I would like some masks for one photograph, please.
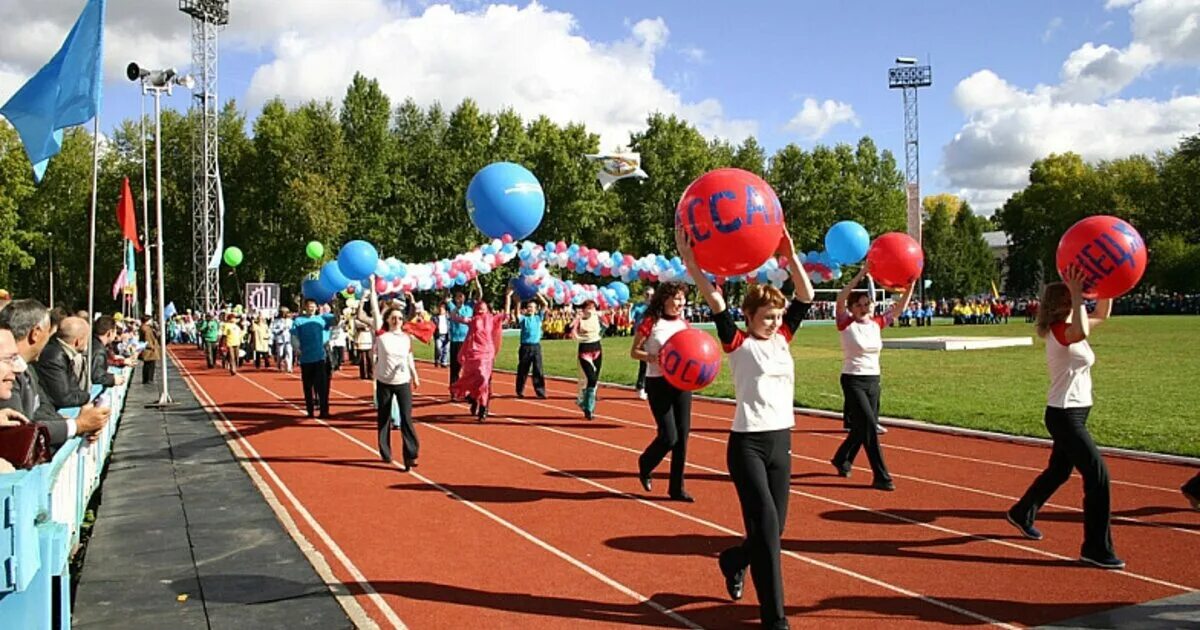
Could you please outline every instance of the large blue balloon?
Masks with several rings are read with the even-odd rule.
[[[312,299],[321,304],[329,302],[335,294],[322,284],[319,279],[306,279],[302,281],[302,294],[307,299]]]
[[[519,278],[514,278],[511,282],[515,292],[521,301],[527,301],[535,298],[537,291],[537,287],[526,282]]]
[[[467,209],[472,222],[482,232],[490,238],[501,238],[507,234],[518,240],[527,237],[538,227],[545,213],[545,197],[541,185],[533,174],[522,166],[507,162],[489,164],[474,175],[467,189]]]
[[[619,301],[622,304],[626,303],[630,297],[630,291],[628,287],[624,282],[618,281],[614,281],[607,286],[615,291]]]
[[[833,262],[846,265],[859,263],[865,257],[870,245],[870,236],[864,227],[855,221],[842,221],[835,224],[830,228],[825,237],[825,245],[828,253]]]
[[[338,267],[345,277],[352,280],[362,280],[366,279],[375,272],[378,261],[378,254],[376,248],[368,242],[360,240],[354,240],[344,244],[339,253],[337,260]]]
[[[329,261],[321,267],[319,279],[323,287],[327,289],[329,293],[334,294],[341,292],[350,284],[350,280],[340,270],[337,261]]]

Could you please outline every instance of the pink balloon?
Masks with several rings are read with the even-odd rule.
[[[513,238],[511,234],[505,233],[502,237],[502,239],[501,239],[504,244],[508,244],[513,242]]]
[[[376,293],[383,293],[387,289],[387,285],[386,281],[382,278],[376,278],[374,285]]]
[[[559,241],[556,245],[556,251],[559,253],[565,252],[567,249],[567,244],[563,241]]]

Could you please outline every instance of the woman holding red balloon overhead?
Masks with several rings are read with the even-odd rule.
[[[596,406],[599,375],[602,365],[602,356],[601,336],[602,326],[594,300],[588,299],[582,305],[570,326],[570,336],[578,340],[577,356],[581,374],[578,380],[578,394],[576,402],[583,412],[586,419],[591,420]]]
[[[738,328],[720,292],[712,285],[698,264],[684,227],[676,230],[676,245],[692,279],[712,310],[719,337],[727,354],[734,382],[736,409],[727,447],[727,465],[741,504],[747,538],[740,544],[722,551],[718,561],[731,599],[742,598],[745,572],[748,566],[758,595],[763,628],[780,629],[789,628],[784,609],[781,564],[781,536],[786,521],[791,473],[791,430],[795,423],[793,410],[795,367],[788,347],[792,336],[811,307],[814,291],[785,228],[781,241],[795,288],[790,303],[779,290],[767,285],[751,285],[742,304],[747,324],[745,333]]]
[[[682,314],[686,301],[685,287],[682,283],[668,282],[660,285],[654,294],[646,313],[635,334],[630,355],[647,366],[645,389],[657,429],[656,437],[646,448],[638,459],[638,476],[644,491],[651,491],[651,474],[667,454],[671,454],[670,477],[668,492],[670,499],[691,503],[695,499],[684,490],[684,474],[687,446],[690,428],[691,392],[680,390],[667,381],[659,364],[659,352],[670,337],[689,327]]]
[[[836,301],[837,325],[840,335],[844,358],[840,381],[843,392],[845,415],[851,429],[831,461],[840,476],[848,477],[860,447],[865,449],[873,474],[872,488],[888,491],[894,490],[894,483],[885,465],[877,432],[881,389],[879,356],[882,349],[881,332],[907,308],[916,283],[909,285],[902,296],[884,316],[875,316],[873,299],[869,293],[853,291],[868,273],[868,265],[864,265],[857,275],[841,290]]]
[[[1036,325],[1037,333],[1046,340],[1046,360],[1051,381],[1044,420],[1053,442],[1050,458],[1046,468],[1034,481],[1022,497],[1006,514],[1007,518],[1027,539],[1040,540],[1043,534],[1033,525],[1038,511],[1060,486],[1069,479],[1073,469],[1078,470],[1083,478],[1084,538],[1080,556],[1082,561],[1106,569],[1122,569],[1126,565],[1114,552],[1110,526],[1111,506],[1109,477],[1106,465],[1085,424],[1093,403],[1090,370],[1096,359],[1088,341],[1092,329],[1108,318],[1112,307],[1112,299],[1099,299],[1090,317],[1084,304],[1084,288],[1087,283],[1086,271],[1072,264],[1064,275],[1066,281],[1048,284],[1043,290]]]

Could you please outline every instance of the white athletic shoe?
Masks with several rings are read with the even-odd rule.
[[[647,393],[643,390],[639,389],[638,392],[638,397],[643,400],[645,400],[648,398]]]
[[[888,433],[888,429],[884,426],[880,424],[877,424],[876,432],[880,435]]]

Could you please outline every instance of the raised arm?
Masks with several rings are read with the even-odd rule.
[[[892,320],[898,320],[905,309],[907,308],[915,289],[916,279],[905,291],[901,298],[892,305],[891,316]]]
[[[1069,343],[1075,343],[1087,339],[1090,333],[1090,321],[1083,298],[1083,286],[1085,282],[1086,276],[1082,269],[1072,264],[1068,269],[1065,281],[1069,289],[1072,301],[1071,308],[1071,323],[1066,327],[1065,335]],[[1099,303],[1096,310],[1100,309]]]
[[[784,226],[781,244],[784,250],[784,255],[787,260],[787,265],[793,284],[793,299],[809,303],[813,301],[815,294],[812,284],[795,250],[794,243],[786,226]]]
[[[505,298],[504,313],[508,314],[512,312],[512,299],[514,290],[510,283],[507,289],[505,294]]]
[[[1097,300],[1096,305],[1089,318],[1089,323],[1090,327],[1095,327],[1108,319],[1111,314],[1113,304],[1112,299],[1107,298]]]
[[[685,265],[699,292],[711,309],[714,315],[725,311],[727,306],[723,297],[720,292],[709,280],[697,263],[688,238],[682,227],[677,227],[675,233],[676,246],[681,260]]]
[[[852,292],[867,274],[867,268],[865,264],[847,285],[840,291],[836,299],[835,310],[835,318],[840,317],[842,313],[846,312],[848,300]]]

